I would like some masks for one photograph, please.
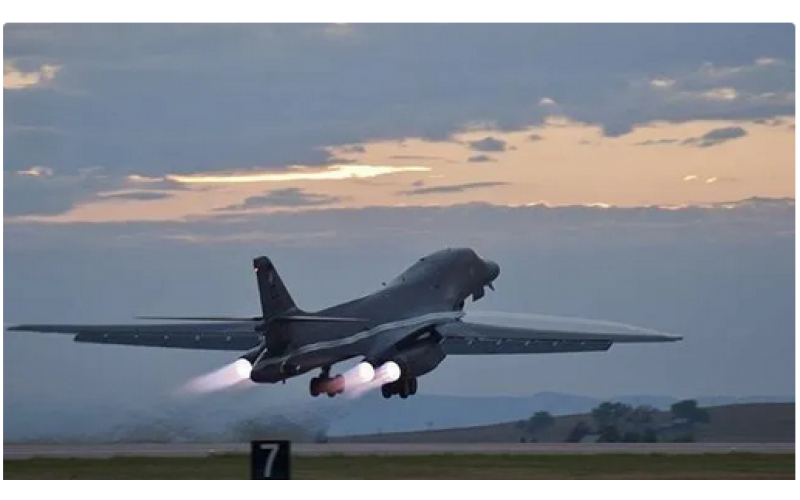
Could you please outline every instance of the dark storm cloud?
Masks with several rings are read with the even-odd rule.
[[[474,182],[461,184],[426,187],[419,187],[415,189],[397,192],[399,194],[408,196],[434,194],[437,193],[449,193],[462,192],[468,190],[508,185],[510,183],[504,182]]]
[[[744,137],[748,133],[741,127],[736,126],[732,127],[726,127],[714,129],[699,137],[689,138],[683,141],[682,144],[692,146],[704,148],[718,145],[728,141]]]
[[[490,156],[481,154],[483,155],[477,155],[469,157],[467,161],[471,163],[495,162],[496,160]]]
[[[501,152],[506,150],[507,143],[504,141],[490,136],[479,140],[469,141],[469,148],[476,151],[491,152]]]
[[[469,122],[491,123],[503,131],[541,122],[548,110],[537,103],[544,95],[554,98],[568,117],[602,125],[608,134],[624,134],[634,124],[652,120],[761,118],[794,113],[794,100],[786,102],[689,102],[659,98],[647,84],[641,88],[631,84],[665,74],[671,77],[703,73],[691,84],[701,91],[728,84],[755,94],[791,91],[794,87],[794,29],[792,25],[492,25],[356,25],[338,32],[314,25],[8,25],[4,27],[4,58],[26,68],[56,63],[61,69],[46,92],[4,92],[4,166],[16,170],[43,164],[67,171],[98,164],[122,173],[185,173],[220,168],[324,163],[329,159],[321,146],[363,143],[368,140],[413,137],[446,139]],[[754,65],[754,61],[767,56],[785,64],[761,64],[756,72],[720,70]],[[18,127],[40,127],[70,134],[31,134]]]
[[[220,211],[237,211],[265,207],[303,207],[329,205],[337,203],[345,198],[315,193],[310,193],[298,188],[286,188],[269,191],[266,195],[253,196],[246,199],[243,203],[216,209]]]

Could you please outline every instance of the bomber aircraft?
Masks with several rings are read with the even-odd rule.
[[[309,391],[312,396],[357,392],[380,387],[383,397],[409,397],[417,392],[418,378],[436,369],[447,355],[550,353],[606,351],[615,343],[662,342],[677,341],[680,337],[615,323],[587,322],[571,325],[556,321],[533,327],[511,327],[465,321],[465,302],[479,300],[498,277],[501,270],[496,262],[482,258],[471,248],[447,248],[423,257],[394,279],[373,293],[317,312],[307,312],[298,308],[269,258],[262,256],[253,260],[263,315],[254,317],[145,317],[141,319],[183,321],[179,323],[110,325],[18,325],[8,330],[75,334],[74,340],[79,342],[245,352],[230,365],[234,377],[225,384],[249,380],[256,383],[278,383],[313,370],[321,373],[310,380]],[[331,376],[333,364],[360,358],[360,362],[342,374]]]

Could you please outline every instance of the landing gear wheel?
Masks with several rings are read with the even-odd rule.
[[[417,378],[411,378],[409,382],[409,395],[414,395],[417,393],[418,385]]]
[[[317,397],[323,392],[321,386],[322,379],[315,377],[310,380],[309,391],[312,397]]]
[[[382,386],[381,385],[381,390],[382,396],[386,399],[392,398],[391,397],[393,392],[392,389],[391,384],[386,384]]]
[[[345,387],[344,377],[341,375],[337,375],[336,377],[323,379],[325,380],[324,390],[321,390],[321,392],[325,392],[331,398],[335,396],[344,392]]]
[[[411,393],[410,388],[411,390],[411,386],[410,379],[406,378],[399,381],[397,391],[399,395],[402,399],[406,399]]]

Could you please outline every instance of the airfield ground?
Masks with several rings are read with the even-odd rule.
[[[564,455],[559,454],[471,455],[333,456],[295,456],[292,460],[293,479],[795,479],[795,453],[717,453],[713,454],[586,454]],[[4,461],[4,479],[249,479],[249,458],[245,453],[199,457],[156,457],[74,458],[38,458]]]

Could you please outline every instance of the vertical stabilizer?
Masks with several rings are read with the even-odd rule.
[[[263,318],[265,322],[280,316],[299,312],[293,300],[269,258],[262,256],[253,260],[253,266],[256,273]]]

